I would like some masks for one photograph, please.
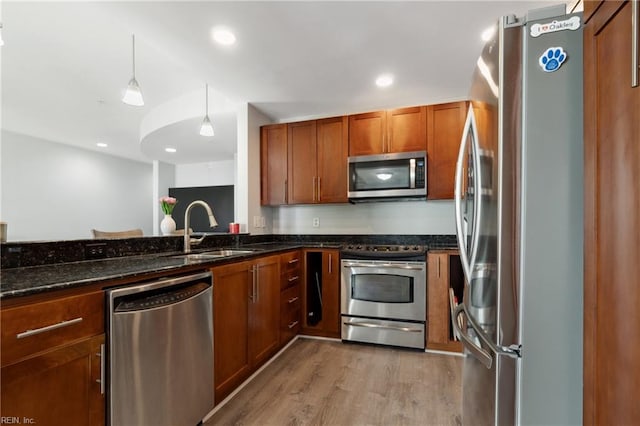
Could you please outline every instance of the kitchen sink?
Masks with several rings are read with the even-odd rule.
[[[230,249],[229,249],[225,250],[221,250],[211,251],[200,253],[199,254],[206,256],[223,257],[244,254],[249,254],[254,252],[255,250]]]
[[[222,249],[220,250],[211,251],[196,253],[192,253],[176,255],[170,256],[176,258],[182,258],[190,260],[211,260],[231,256],[245,254],[249,254],[255,252],[255,250]]]

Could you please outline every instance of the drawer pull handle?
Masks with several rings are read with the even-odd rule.
[[[397,331],[408,332],[416,332],[418,333],[423,331],[418,328],[405,327],[397,326],[390,326],[372,323],[360,322],[344,322],[344,326],[361,327],[372,328],[379,329]]]
[[[72,325],[83,321],[83,317],[79,317],[71,320],[65,321],[40,328],[31,330],[27,330],[16,335],[17,339],[19,339],[27,337],[45,332],[64,327]]]
[[[289,260],[288,263],[291,264],[296,263],[300,260],[297,258],[295,259]]]
[[[295,327],[299,322],[300,321],[295,321],[291,323],[288,326],[289,329],[291,329]]]
[[[288,282],[290,282],[295,281],[299,279],[299,276],[295,276],[290,278],[289,277]]]
[[[299,299],[299,297],[295,296],[297,297],[290,298],[288,301],[289,304],[293,303]]]

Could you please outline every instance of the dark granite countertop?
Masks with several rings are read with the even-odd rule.
[[[214,239],[211,245],[204,245],[193,253],[230,248],[256,250],[252,253],[240,254],[212,259],[189,259],[181,256],[179,249],[181,238],[124,240],[107,242],[107,250],[110,255],[116,256],[98,260],[70,260],[78,256],[78,252],[86,252],[82,242],[69,242],[26,245],[4,244],[2,255],[5,263],[0,273],[0,300],[101,283],[107,285],[113,281],[141,281],[166,272],[170,275],[200,267],[204,269],[220,264],[301,248],[317,248],[340,249],[343,245],[354,241],[377,242],[392,244],[401,241],[410,244],[424,244],[426,248],[447,248],[452,242],[451,236],[391,236],[383,237],[361,236],[285,236],[281,238],[270,236],[267,241],[260,237],[249,237],[234,240],[227,237]],[[40,262],[43,255],[48,260],[64,256],[68,259],[62,262],[9,267],[15,258],[21,262]],[[88,240],[85,245],[97,244],[95,241]],[[124,246],[127,252],[121,252]]]
[[[212,259],[188,259],[179,252],[133,256],[91,261],[82,261],[40,266],[4,269],[0,273],[0,299],[4,299],[75,287],[126,278],[134,278],[138,277],[142,280],[145,275],[161,272],[175,273],[181,269],[190,266],[196,266],[210,267],[215,265],[232,261],[237,261],[298,248],[303,246],[298,245],[277,243],[279,244],[256,244],[244,247],[254,249],[254,253],[234,255]]]

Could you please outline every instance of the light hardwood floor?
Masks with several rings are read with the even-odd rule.
[[[301,338],[296,341],[280,356],[213,416],[205,425],[461,425],[461,381],[462,361],[460,357]]]

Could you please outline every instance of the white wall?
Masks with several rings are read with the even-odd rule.
[[[79,148],[2,130],[1,175],[2,186],[0,219],[8,223],[8,241],[63,240],[85,238],[92,238],[91,229],[111,231],[142,228],[145,235],[152,234],[152,165]]]
[[[180,164],[175,166],[175,186],[180,188],[189,187],[216,186],[235,185],[236,181],[236,164],[235,160],[225,160],[221,161],[210,161],[201,163],[187,164]]]
[[[271,123],[270,119],[259,111],[253,105],[248,105],[248,120],[247,124],[248,128],[247,142],[249,147],[248,154],[248,161],[244,168],[239,163],[239,171],[248,175],[248,231],[252,234],[269,234],[273,233],[273,208],[265,207],[260,206],[261,190],[260,153],[260,127]]]
[[[274,208],[273,227],[273,234],[437,234],[455,234],[454,205],[452,201],[407,201],[405,202],[387,202],[365,203],[353,205],[326,205],[286,206]],[[319,218],[320,226],[316,228],[312,226],[313,218]]]

